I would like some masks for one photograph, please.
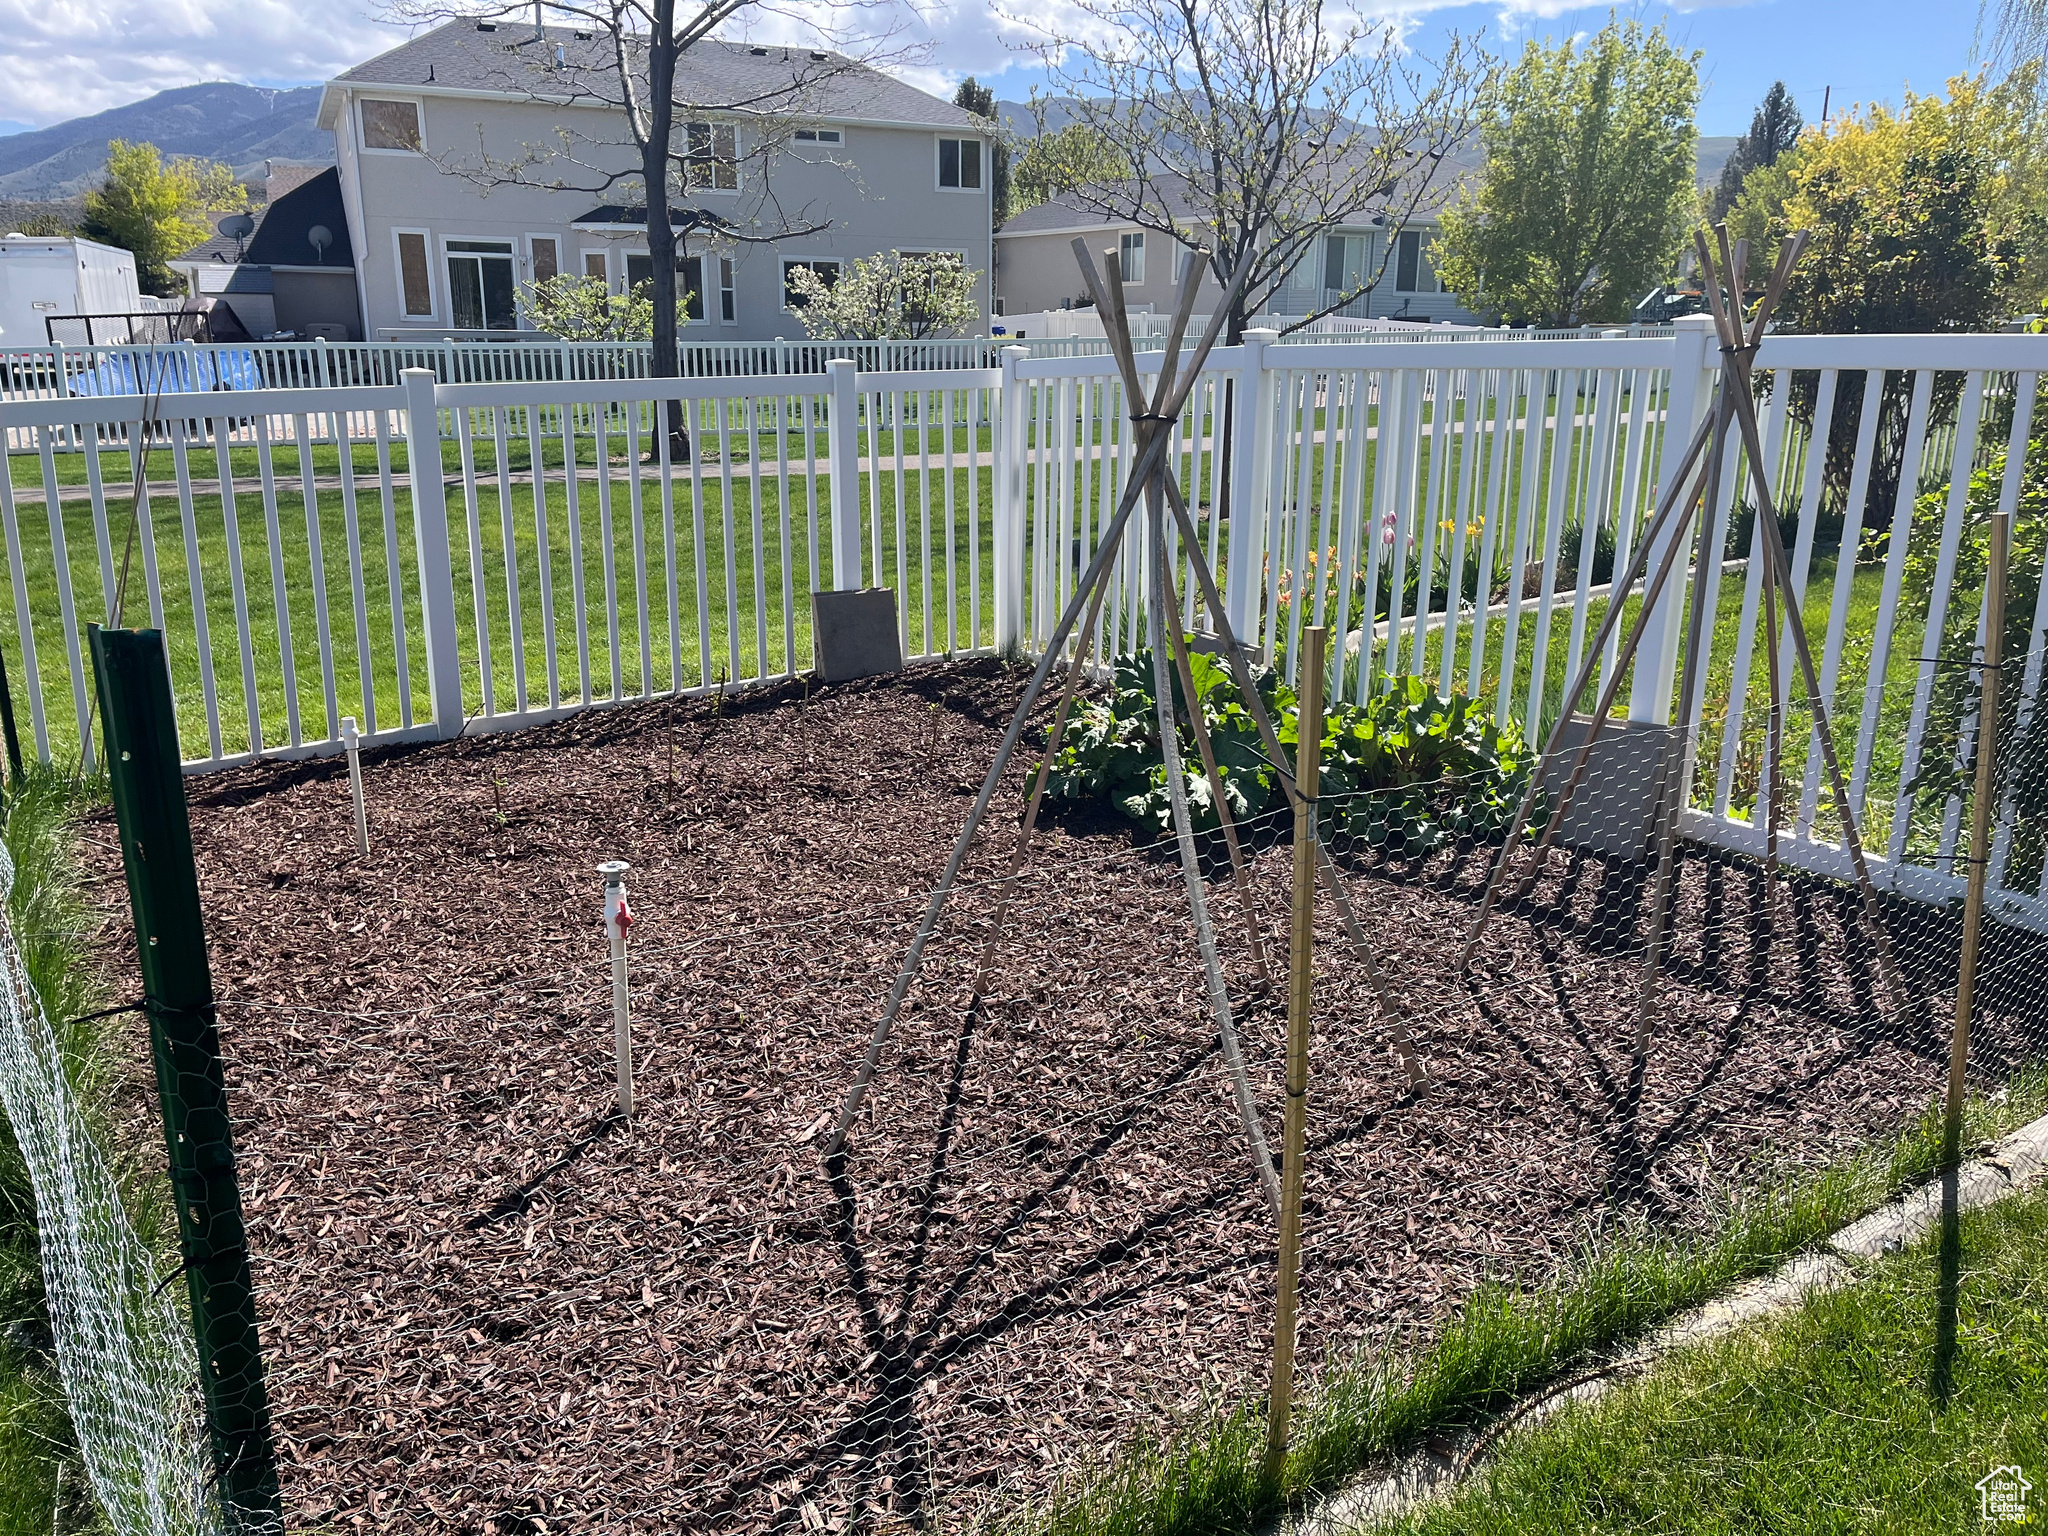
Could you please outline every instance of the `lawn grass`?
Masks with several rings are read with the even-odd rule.
[[[2039,1189],[1964,1216],[1958,1359],[1954,1395],[1943,1410],[1927,1386],[1937,1289],[1936,1240],[1878,1262],[1856,1287],[1812,1296],[1803,1309],[1681,1353],[1648,1376],[1508,1440],[1480,1479],[1453,1499],[1389,1526],[1409,1536],[1486,1536],[1528,1532],[1678,1531],[1710,1536],[1757,1531],[1914,1533],[1981,1529],[1976,1481],[1997,1466],[2015,1464],[2038,1483],[2048,1454],[2048,1193]]]
[[[131,1216],[146,1243],[161,1250],[167,1233],[169,1205],[156,1146],[125,1155],[115,1136],[113,1109],[130,1055],[123,1047],[122,1032],[138,1027],[132,1014],[110,1019],[81,1019],[105,1005],[105,980],[93,960],[88,937],[93,920],[84,902],[75,855],[75,822],[96,791],[52,770],[33,770],[0,800],[0,839],[16,869],[5,915],[31,983],[57,1034],[64,1064],[89,1125],[121,1176]],[[36,1204],[25,1166],[10,1134],[0,1134],[0,1536],[44,1536],[101,1527],[77,1449],[53,1355],[41,1266]]]
[[[1897,1141],[1855,1158],[1726,1195],[1720,1217],[1703,1236],[1689,1237],[1634,1227],[1589,1244],[1578,1260],[1545,1284],[1492,1284],[1475,1293],[1420,1352],[1365,1353],[1332,1362],[1297,1400],[1295,1433],[1278,1482],[1261,1475],[1265,1407],[1259,1400],[1217,1404],[1169,1440],[1134,1443],[1045,1503],[1004,1514],[993,1523],[1002,1536],[1245,1536],[1341,1485],[1363,1465],[1410,1448],[1431,1433],[1482,1420],[1579,1364],[1783,1259],[1932,1173],[1939,1148],[1939,1123],[1932,1105]],[[1971,1101],[1966,1136],[1969,1143],[2002,1134],[2048,1106],[2048,1084],[2031,1076],[1993,1099]]]

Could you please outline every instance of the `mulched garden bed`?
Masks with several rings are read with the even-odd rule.
[[[914,926],[1024,682],[1022,671],[986,661],[929,668],[886,682],[596,713],[529,731],[371,758],[372,856],[357,860],[340,764],[264,766],[189,784],[292,1526],[442,1532],[838,1529],[905,1524],[1034,1493],[1127,1438],[1163,1429],[1206,1393],[1255,1394],[1267,1369],[1273,1235],[1210,1025],[1179,869],[1110,816],[1072,815],[1049,827],[1002,940],[994,1002],[964,1039],[962,1000],[994,903],[975,889],[942,931],[853,1137],[845,1186],[829,1185],[818,1153]],[[1833,1155],[1917,1113],[1940,1080],[1941,1026],[1904,1038],[1877,1023],[1865,953],[1831,892],[1802,887],[1768,965],[1750,933],[1751,872],[1701,855],[1685,863],[1678,973],[1640,1085],[1627,1065],[1639,969],[1629,928],[1641,894],[1597,861],[1560,862],[1533,905],[1494,921],[1474,997],[1449,976],[1483,867],[1476,853],[1391,865],[1359,852],[1346,877],[1436,1076],[1412,1096],[1331,913],[1320,920],[1302,1342],[1311,1367],[1358,1345],[1418,1335],[1487,1275],[1551,1273],[1593,1227],[1639,1213],[1674,1224],[1701,1219],[1703,1189],[1760,1167]],[[596,864],[630,860],[638,1108],[630,1126],[613,1119],[610,990]],[[1251,994],[1248,948],[1228,879],[1211,879],[1212,904],[1269,1135],[1279,1139],[1283,1019]],[[1255,872],[1270,948],[1283,955],[1289,849],[1263,838]],[[1019,764],[968,870],[985,880],[1007,855],[1025,779]]]

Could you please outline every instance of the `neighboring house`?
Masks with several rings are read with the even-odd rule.
[[[363,340],[365,335],[351,238],[336,168],[273,160],[266,165],[265,206],[253,215],[254,232],[242,238],[219,232],[168,264],[187,279],[190,294],[213,310],[218,330],[221,306],[231,309],[241,329],[257,340],[275,335],[298,339]]]
[[[502,167],[525,159],[520,181],[596,182],[564,153],[565,128],[582,156],[617,172],[638,164],[631,148],[587,142],[626,139],[623,117],[564,88],[561,72],[587,71],[595,81],[609,65],[604,38],[575,30],[459,22],[437,27],[327,83],[318,122],[336,133],[339,178],[369,335],[380,338],[509,331],[527,325],[520,294],[527,285],[565,271],[599,276],[616,292],[649,276],[644,209],[631,206],[625,185],[603,193],[504,182]],[[764,124],[735,113],[677,127],[698,154],[686,199],[725,210],[753,236],[825,226],[769,244],[687,237],[678,286],[691,294],[684,335],[692,341],[758,341],[804,334],[789,303],[788,270],[801,263],[834,274],[856,259],[889,251],[958,253],[972,271],[992,269],[988,123],[885,74],[820,52],[713,42],[694,46],[679,64],[678,99],[770,99],[808,73],[822,77],[801,95],[801,115]]]
[[[1085,209],[1070,195],[1015,214],[996,234],[996,289],[1000,313],[1015,316],[1082,306],[1086,289],[1070,247],[1074,236],[1084,236],[1098,260],[1113,241],[1120,251],[1131,307],[1170,313],[1184,273],[1185,247],[1171,237]],[[1389,231],[1382,221],[1362,212],[1358,219],[1320,238],[1263,307],[1268,315],[1295,317],[1317,313],[1355,287],[1386,254],[1386,269],[1379,283],[1336,312],[1346,315],[1468,324],[1482,323],[1441,287],[1428,256],[1438,225],[1433,213],[1413,218],[1405,228]],[[1175,222],[1195,231],[1199,215],[1177,185],[1163,180],[1154,187]],[[1210,313],[1221,292],[1212,272],[1203,279],[1195,312]]]

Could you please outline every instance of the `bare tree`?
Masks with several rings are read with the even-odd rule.
[[[773,242],[818,233],[831,222],[818,208],[782,206],[770,169],[825,104],[833,86],[882,62],[891,31],[869,27],[856,45],[855,23],[884,19],[892,0],[830,0],[820,5],[747,0],[549,0],[399,0],[394,14],[413,22],[459,19],[481,23],[475,45],[479,75],[495,89],[545,104],[602,110],[562,113],[553,140],[504,149],[489,143],[480,124],[476,150],[436,153],[439,168],[483,187],[518,185],[581,192],[644,209],[653,313],[651,375],[671,378],[679,373],[679,264],[690,251]],[[796,39],[788,46],[749,46],[736,55],[721,35],[743,25]],[[670,403],[670,427],[679,451],[688,452],[679,402]]]
[[[1447,194],[1451,157],[1471,135],[1490,63],[1476,44],[1453,33],[1437,61],[1406,52],[1395,27],[1368,25],[1317,0],[1070,0],[1058,24],[1020,13],[1011,17],[1046,63],[1051,98],[1034,97],[1041,135],[1058,119],[1089,130],[1073,140],[1112,152],[1122,174],[1111,180],[1073,178],[1062,199],[1075,207],[1208,249],[1213,274],[1226,290],[1242,264],[1251,269],[1230,312],[1227,338],[1232,344],[1326,233],[1372,220],[1395,230]],[[1381,279],[1393,243],[1387,240],[1375,260],[1290,329],[1349,305]]]

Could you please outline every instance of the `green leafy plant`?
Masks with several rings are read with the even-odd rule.
[[[1450,839],[1502,837],[1526,788],[1535,757],[1512,722],[1502,727],[1465,695],[1440,696],[1421,678],[1396,676],[1362,705],[1338,702],[1323,716],[1320,758],[1322,818],[1326,832],[1355,836],[1397,858],[1424,855]],[[1161,834],[1171,831],[1171,814],[1152,683],[1152,656],[1148,649],[1118,661],[1108,696],[1079,703],[1048,776],[1047,795],[1068,802],[1108,802],[1128,818]],[[1242,692],[1223,663],[1198,652],[1190,656],[1190,672],[1234,819],[1244,820],[1285,807],[1285,795]],[[1193,734],[1182,725],[1179,734],[1188,801],[1198,829],[1221,824]],[[1267,671],[1253,676],[1284,750],[1292,754],[1301,730],[1296,693]],[[1181,719],[1187,712],[1178,677],[1173,684]]]

